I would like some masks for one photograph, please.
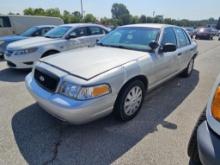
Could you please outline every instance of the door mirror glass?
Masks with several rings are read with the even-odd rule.
[[[172,52],[176,51],[177,48],[176,45],[175,45],[171,43],[168,43],[164,44],[162,48],[162,52]]]

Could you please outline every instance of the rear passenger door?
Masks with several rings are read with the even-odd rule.
[[[91,26],[89,27],[88,28],[88,36],[89,34],[88,38],[89,46],[94,46],[97,42],[98,41],[104,36],[106,35],[107,31],[104,29],[100,27],[96,26]]]
[[[73,31],[69,33],[70,36],[73,32],[75,36],[76,34],[76,37],[74,38],[69,39],[67,42],[67,44],[66,49],[69,50],[81,47],[85,47],[88,46],[88,28],[86,27],[80,27],[73,30]]]
[[[182,70],[187,67],[187,66],[189,62],[191,57],[191,53],[193,49],[191,43],[191,41],[186,33],[182,28],[177,28],[176,26],[175,31],[177,37],[178,45],[178,59],[180,67],[179,69]]]

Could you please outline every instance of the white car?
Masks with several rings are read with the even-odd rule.
[[[81,47],[93,46],[100,39],[110,31],[105,27],[100,25],[94,24],[65,24],[53,29],[46,33],[44,37],[38,37],[27,39],[9,44],[6,49],[4,56],[7,62],[8,66],[12,68],[23,69],[32,68],[34,62],[44,57],[61,52]]]

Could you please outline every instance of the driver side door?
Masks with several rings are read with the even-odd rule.
[[[177,50],[173,52],[166,52],[160,51],[163,49],[163,45],[169,43],[173,44],[177,46],[177,41],[175,33],[173,28],[171,27],[169,27],[164,29],[162,38],[159,50],[158,49],[158,53],[155,54],[154,62],[155,66],[156,64],[154,72],[155,74],[155,83],[159,83],[169,78],[173,75],[178,71],[178,62],[177,55],[178,57],[178,52]]]

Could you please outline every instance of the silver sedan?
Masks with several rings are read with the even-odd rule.
[[[146,92],[151,90],[174,76],[179,75],[186,77],[190,76],[193,70],[194,60],[197,54],[197,45],[183,29],[175,26],[159,24],[137,24],[120,27],[110,33],[98,42],[96,47],[88,48],[84,48],[72,51],[66,52],[42,59],[36,64],[32,72],[26,78],[26,84],[27,88],[40,105],[48,112],[52,115],[62,120],[75,124],[79,124],[86,123],[107,115],[113,112],[120,120],[127,121],[132,119],[137,115],[141,108]]]

